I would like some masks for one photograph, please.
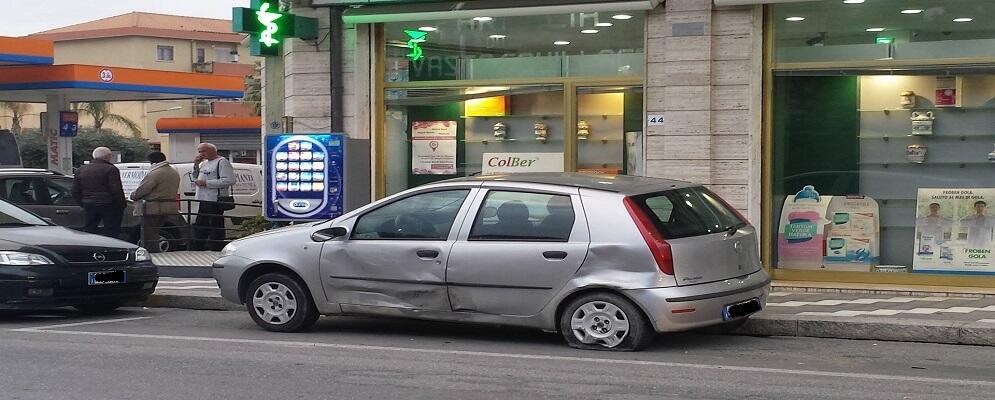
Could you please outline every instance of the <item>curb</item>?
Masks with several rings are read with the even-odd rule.
[[[156,293],[148,297],[146,301],[140,304],[140,306],[149,307],[172,308],[201,310],[222,311],[241,311],[246,308],[242,305],[236,304],[215,295],[196,295],[186,294],[180,295]]]
[[[733,332],[735,334],[753,336],[786,336],[910,342],[989,346],[995,346],[995,325],[973,322],[912,319],[839,317],[825,316],[820,317],[776,314],[765,315],[761,314],[750,318],[744,326]]]

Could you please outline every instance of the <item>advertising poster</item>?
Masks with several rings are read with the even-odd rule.
[[[826,216],[828,224],[825,230],[825,241],[826,245],[823,265],[828,269],[835,270],[862,271],[869,272],[871,266],[879,264],[880,244],[879,208],[878,204],[874,199],[864,196],[834,196],[830,201]]]
[[[823,263],[823,254],[825,234],[825,226],[829,221],[825,218],[832,196],[820,196],[813,186],[808,185],[794,195],[787,196],[782,211],[777,238],[778,264],[779,268],[820,269]]]
[[[266,183],[265,218],[272,221],[302,221],[334,218],[342,214],[343,208],[344,148],[346,139],[340,134],[312,134],[304,135],[286,134],[266,136],[266,160],[264,176]]]
[[[412,174],[417,175],[435,174],[440,175],[453,175],[457,173],[457,121],[414,121],[412,125],[411,133],[412,163]]]
[[[995,261],[993,237],[995,230],[995,216],[989,209],[989,204],[995,203],[995,188],[983,189],[919,189],[917,200],[915,244],[913,270],[917,272],[945,272],[995,274]]]

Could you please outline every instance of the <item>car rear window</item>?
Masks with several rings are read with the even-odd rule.
[[[727,231],[747,224],[716,195],[704,187],[691,187],[637,196],[633,198],[654,223],[659,230],[666,238],[671,239],[705,235]]]

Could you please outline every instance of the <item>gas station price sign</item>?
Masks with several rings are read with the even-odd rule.
[[[303,221],[335,218],[343,213],[343,192],[345,141],[344,134],[285,134],[268,136],[266,140],[266,160],[265,171],[266,191],[265,218],[271,221]]]

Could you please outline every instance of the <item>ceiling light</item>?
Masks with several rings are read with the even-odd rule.
[[[424,27],[419,27],[418,30],[426,32],[433,32],[439,30],[435,27],[429,26],[422,26]]]
[[[567,45],[568,45],[572,42],[566,41],[556,41],[552,44],[560,46]]]
[[[906,9],[901,11],[902,14],[918,14],[923,12],[925,10],[919,9]]]
[[[860,4],[865,2],[865,0],[844,0],[843,3],[846,4]]]
[[[488,36],[492,39],[503,39],[507,37],[506,35],[500,34],[495,34]]]
[[[597,27],[609,27],[613,26],[613,23],[607,22],[600,22],[593,24]]]
[[[801,17],[793,16],[794,17],[789,17],[785,18],[786,21],[795,22],[801,21],[805,20],[805,17]]]
[[[877,27],[873,28],[868,28],[864,31],[869,32],[881,32],[885,30],[885,28],[882,28]]]
[[[953,22],[970,22],[974,20],[973,18],[965,17],[961,18],[957,18],[953,19]]]
[[[599,33],[599,30],[595,29],[585,29],[580,31],[582,32],[580,33],[587,34],[594,34]]]
[[[476,21],[481,22],[485,22],[493,20],[493,18],[492,17],[484,16],[480,16],[478,17],[474,17],[473,20]]]
[[[618,20],[627,20],[632,18],[632,16],[627,14],[615,14],[617,15],[613,15],[612,18]]]

